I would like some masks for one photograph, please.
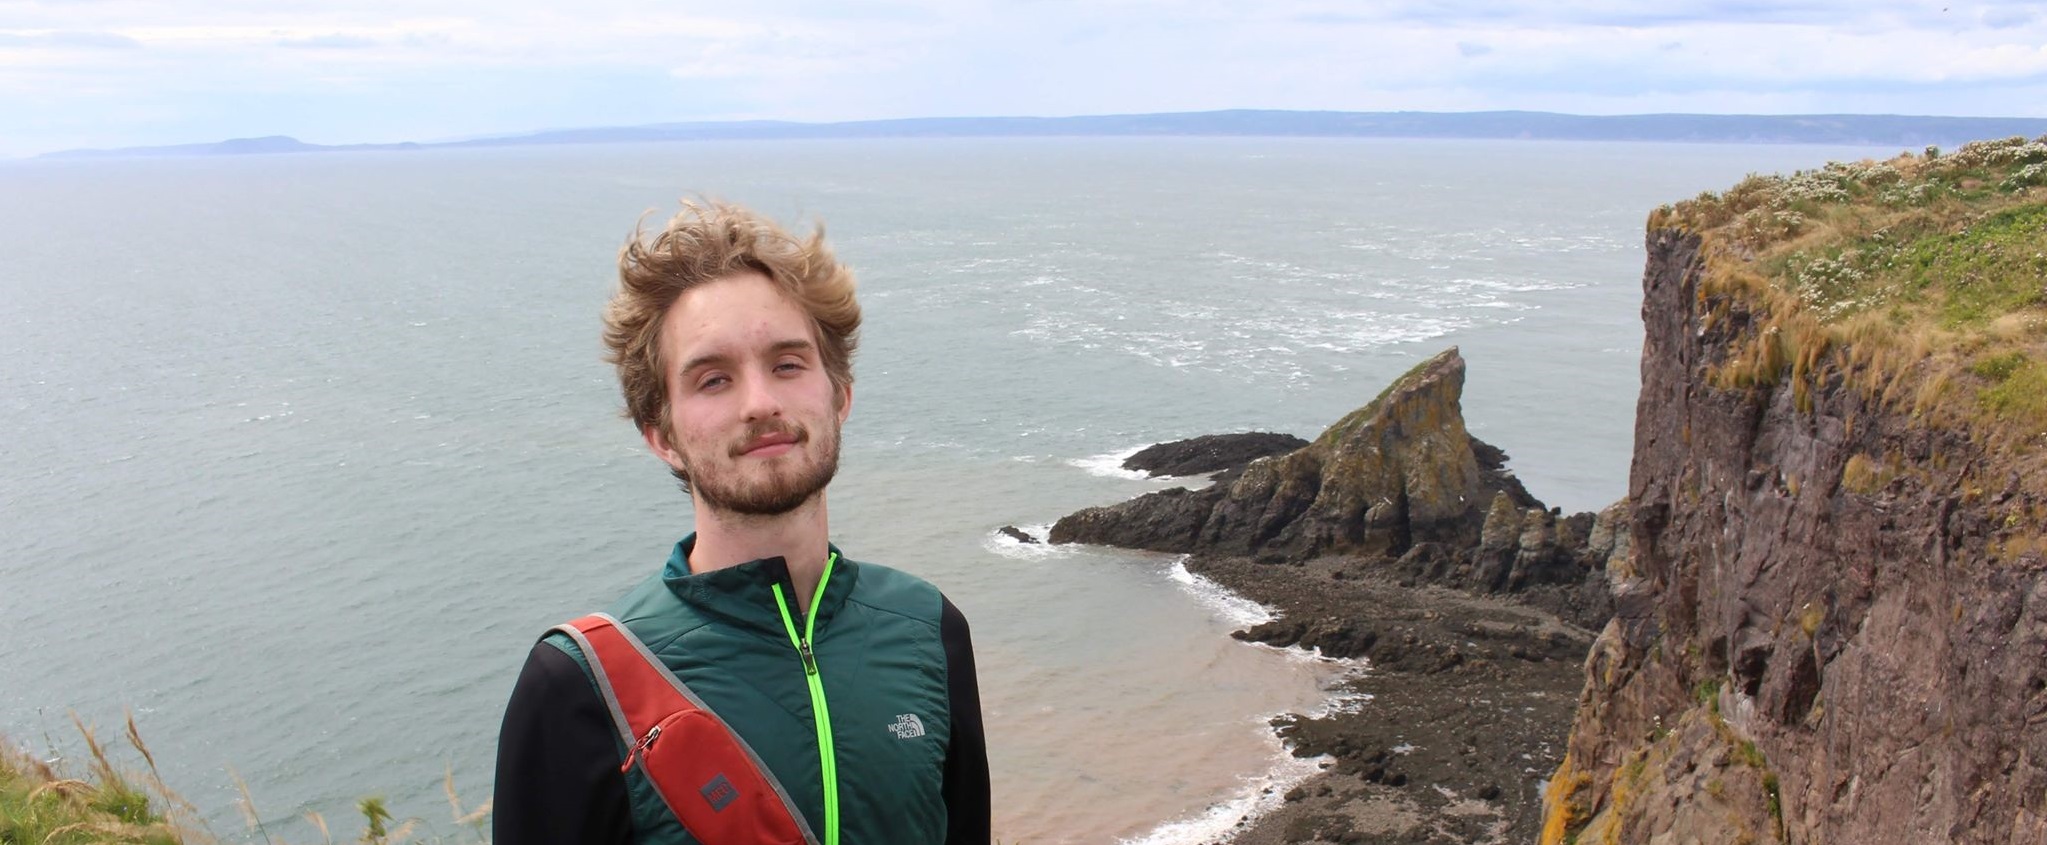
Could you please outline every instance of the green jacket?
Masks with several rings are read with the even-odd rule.
[[[692,575],[686,562],[695,535],[679,542],[664,569],[635,588],[609,610],[756,751],[822,845],[936,845],[947,840],[947,806],[941,793],[952,717],[940,621],[944,598],[930,583],[893,569],[844,559],[835,548],[814,602],[814,620],[803,619],[781,558],[773,558]],[[636,766],[625,777],[636,841],[695,845]],[[575,643],[558,633],[546,639],[590,672]]]

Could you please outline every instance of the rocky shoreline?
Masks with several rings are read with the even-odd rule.
[[[1594,633],[1505,597],[1476,595],[1375,572],[1375,560],[1337,556],[1278,566],[1246,558],[1194,557],[1188,569],[1278,612],[1277,620],[1237,633],[1239,639],[1320,649],[1326,657],[1365,657],[1370,670],[1345,682],[1349,692],[1369,697],[1358,707],[1313,718],[1294,715],[1273,724],[1299,757],[1331,756],[1334,764],[1286,794],[1283,806],[1240,827],[1230,841],[1243,845],[1314,842],[1510,843],[1532,841],[1541,825],[1540,785],[1559,764],[1583,679],[1581,664]]]
[[[1239,639],[1319,650],[1327,658],[1365,658],[1370,669],[1345,682],[1363,703],[1316,717],[1289,715],[1273,722],[1298,757],[1331,757],[1323,771],[1288,791],[1278,809],[1240,824],[1228,840],[1239,845],[1316,842],[1468,845],[1534,841],[1542,826],[1541,785],[1559,766],[1584,678],[1582,664],[1596,631],[1613,612],[1605,564],[1628,553],[1621,508],[1567,517],[1543,507],[1506,468],[1506,455],[1465,433],[1460,403],[1465,363],[1454,348],[1427,360],[1312,442],[1263,433],[1211,436],[1155,446],[1134,455],[1125,468],[1172,475],[1213,474],[1214,483],[1199,490],[1175,488],[1067,516],[1052,527],[1049,542],[1084,542],[1189,554],[1187,569],[1277,612],[1275,620],[1235,634]]]

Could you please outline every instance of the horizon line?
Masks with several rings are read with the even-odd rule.
[[[806,121],[771,118],[659,122],[547,128],[482,133],[439,141],[313,143],[285,134],[255,135],[185,143],[64,149],[20,156],[16,160],[50,158],[272,153],[642,141],[808,139],[863,137],[1009,137],[1065,134],[1095,136],[1139,135],[1304,137],[1519,138],[1529,140],[1619,140],[1776,143],[1857,143],[1853,137],[1823,137],[1825,128],[1785,124],[1776,128],[1811,140],[1789,137],[1749,139],[1701,137],[1681,137],[1612,137],[1536,136],[1531,130],[1562,128],[1522,126],[1516,134],[1505,134],[1510,127],[1464,127],[1461,132],[1447,126],[1387,126],[1355,123],[1356,118],[1448,119],[1495,118],[1606,123],[1651,121],[1730,122],[1844,121],[1848,122],[1897,121],[1915,125],[1888,127],[1893,132],[1916,128],[1930,136],[1940,124],[1999,124],[2047,132],[2047,117],[1920,115],[1848,112],[1748,113],[1664,112],[1589,114],[1520,109],[1490,109],[1473,111],[1292,109],[1235,108],[1218,110],[1057,115],[926,116],[823,121]],[[1233,118],[1352,119],[1350,125],[1198,125],[1201,119]],[[1001,123],[1062,124],[1089,131],[1062,133],[1001,131]],[[1084,125],[1108,121],[1154,121],[1152,125]],[[886,132],[890,128],[922,131]],[[831,129],[852,133],[833,135]]]

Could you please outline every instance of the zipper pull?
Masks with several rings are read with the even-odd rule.
[[[799,642],[798,648],[807,676],[816,676],[818,672],[812,648],[808,640],[803,640]]]
[[[629,748],[628,754],[620,768],[622,774],[629,771],[637,755],[650,748],[652,744],[656,741],[661,733],[661,727],[657,724],[649,730],[643,738]]]

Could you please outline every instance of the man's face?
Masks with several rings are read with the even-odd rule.
[[[662,319],[661,353],[669,395],[667,418],[671,438],[654,429],[643,432],[652,451],[688,479],[700,507],[742,515],[777,515],[794,509],[820,494],[836,472],[840,427],[850,409],[850,388],[841,399],[823,367],[812,326],[805,312],[765,276],[750,272],[721,278],[684,293]]]

